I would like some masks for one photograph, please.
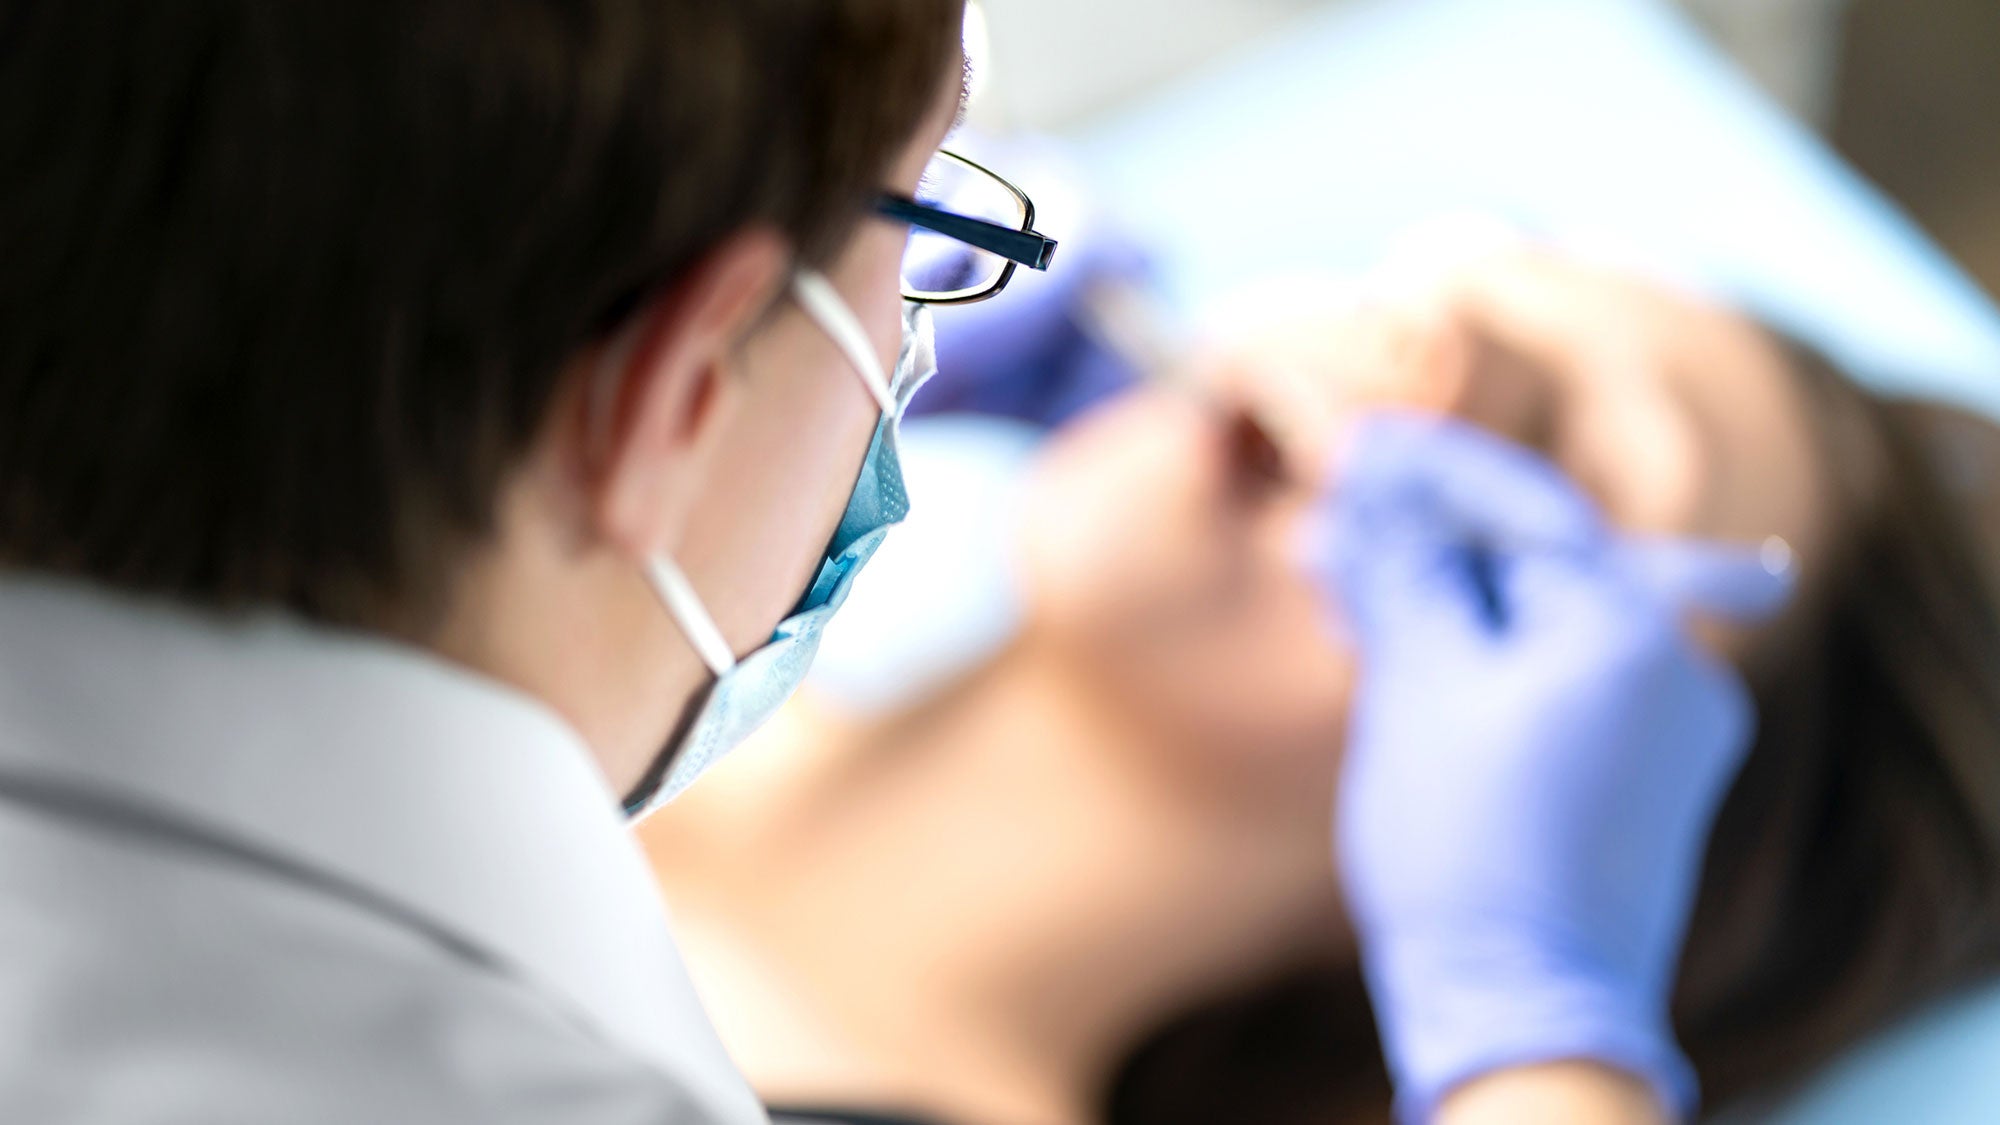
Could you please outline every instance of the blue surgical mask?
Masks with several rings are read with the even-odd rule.
[[[893,526],[903,520],[909,510],[898,447],[898,425],[910,398],[937,369],[928,307],[905,305],[903,341],[895,372],[885,373],[864,328],[831,284],[820,274],[803,272],[794,280],[793,295],[803,309],[837,344],[883,411],[854,489],[816,577],[790,616],[780,623],[766,644],[738,660],[678,565],[663,554],[647,560],[647,576],[665,608],[716,677],[706,693],[694,699],[662,758],[663,766],[626,801],[628,816],[639,817],[667,803],[771,717],[799,687],[818,651],[823,629],[847,599],[855,580]]]

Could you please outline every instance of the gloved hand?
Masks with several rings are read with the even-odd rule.
[[[1338,806],[1336,851],[1403,1118],[1424,1121],[1457,1083],[1506,1066],[1593,1059],[1650,1081],[1670,1111],[1693,1111],[1696,1081],[1674,1040],[1666,1007],[1712,819],[1748,748],[1754,717],[1737,677],[1690,640],[1682,616],[1693,611],[1741,619],[1775,612],[1789,596],[1792,569],[1763,552],[1688,543],[1626,541],[1610,533],[1588,501],[1551,464],[1462,424],[1392,414],[1363,421],[1313,531],[1313,568],[1336,595],[1361,664]]]

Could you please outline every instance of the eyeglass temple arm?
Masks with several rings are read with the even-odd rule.
[[[883,195],[876,204],[877,212],[887,218],[932,231],[1037,270],[1047,271],[1058,243],[1033,231],[1016,230],[1002,225],[963,215],[895,195]]]

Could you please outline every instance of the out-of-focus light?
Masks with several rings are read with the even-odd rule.
[[[990,79],[991,59],[990,38],[986,14],[981,0],[970,0],[965,9],[963,28],[963,46],[969,69],[969,93],[972,104],[977,104]]]

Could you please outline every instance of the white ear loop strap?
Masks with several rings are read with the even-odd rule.
[[[801,307],[837,345],[857,372],[885,415],[895,415],[896,407],[887,375],[867,333],[846,302],[825,276],[813,270],[799,269],[793,279],[793,292]]]
[[[719,678],[734,669],[737,663],[733,650],[695,593],[685,574],[672,560],[661,554],[646,559],[646,574],[657,595],[709,670]]]
[[[709,670],[719,678],[737,665],[733,650],[697,595],[685,574],[672,560],[661,554],[645,559],[644,570],[651,586],[686,639]],[[608,439],[612,409],[618,388],[617,375],[623,366],[624,349],[609,357],[590,394],[588,425],[592,448],[601,448]]]
[[[886,416],[894,414],[895,406],[887,376],[864,328],[828,280],[816,271],[800,270],[793,279],[793,293],[803,309],[842,351]],[[696,593],[684,572],[666,555],[656,555],[646,560],[646,573],[652,587],[708,669],[719,678],[738,665],[733,650]],[[600,424],[597,416],[608,414],[608,402],[593,401],[593,430]]]

